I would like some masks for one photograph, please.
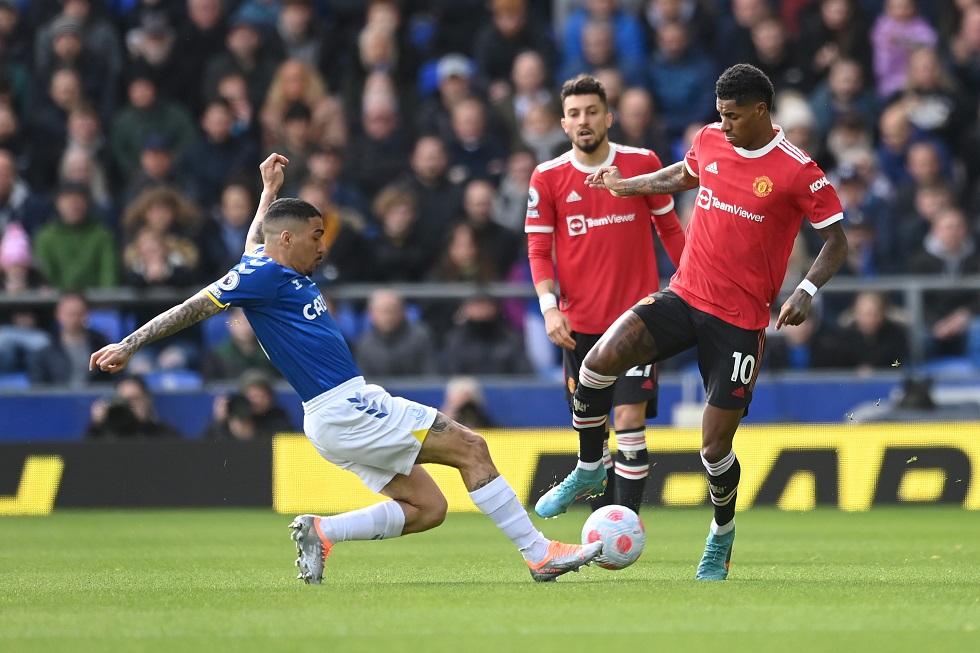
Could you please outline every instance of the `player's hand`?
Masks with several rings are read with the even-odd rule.
[[[574,349],[576,344],[571,335],[571,330],[569,320],[558,308],[554,308],[547,311],[544,316],[545,321],[546,331],[551,341],[560,347],[567,349]]]
[[[796,326],[803,323],[807,318],[810,312],[811,308],[812,297],[805,291],[801,289],[796,289],[792,295],[788,298],[781,308],[775,327],[777,331],[784,325]]]
[[[616,166],[605,166],[586,177],[586,183],[592,188],[609,190],[615,197],[625,197],[628,196],[619,192],[621,184],[623,180],[621,173]]]
[[[97,368],[104,372],[108,372],[112,374],[118,373],[124,369],[135,352],[130,351],[129,348],[119,343],[115,343],[106,346],[91,355],[89,371],[93,371]]]
[[[288,164],[288,159],[280,154],[272,153],[268,158],[261,163],[259,167],[261,176],[263,183],[263,191],[274,195],[278,192],[284,182],[284,166]]]

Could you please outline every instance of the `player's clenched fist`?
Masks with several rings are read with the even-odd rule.
[[[97,368],[104,372],[115,373],[121,371],[125,368],[133,354],[128,348],[119,343],[107,345],[93,354],[90,359],[90,371],[94,371]]]

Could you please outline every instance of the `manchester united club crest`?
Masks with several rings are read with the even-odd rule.
[[[575,378],[569,377],[567,379],[567,386],[569,394],[574,394],[576,386]]]
[[[642,298],[638,303],[638,305],[649,305],[654,303],[655,299],[651,296],[649,296]]]
[[[753,183],[753,190],[756,196],[762,198],[767,196],[773,191],[773,181],[767,176],[760,176],[755,179]]]

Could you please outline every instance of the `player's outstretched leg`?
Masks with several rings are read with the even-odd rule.
[[[331,553],[333,543],[323,535],[320,529],[321,518],[313,515],[308,514],[298,516],[288,525],[292,530],[291,538],[296,542],[298,557],[295,564],[300,570],[298,577],[307,584],[321,584],[326,559]]]
[[[602,463],[603,442],[606,438],[608,417],[613,401],[613,386],[616,376],[601,375],[582,365],[580,369],[579,382],[573,397],[573,426],[579,435],[579,461],[577,467],[558,485],[548,491],[536,503],[535,510],[538,515],[545,518],[555,517],[565,512],[576,499],[602,495],[605,491],[607,483],[606,470]]]
[[[547,582],[556,580],[558,576],[573,571],[577,571],[583,566],[589,565],[602,551],[602,543],[599,541],[583,545],[568,544],[550,540],[546,557],[538,563],[527,562],[532,578],[538,582]]]

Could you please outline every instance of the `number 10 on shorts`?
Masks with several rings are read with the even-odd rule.
[[[757,359],[752,355],[745,355],[741,352],[733,352],[734,363],[733,370],[731,377],[731,381],[735,382],[739,381],[743,384],[749,384],[752,378]]]

